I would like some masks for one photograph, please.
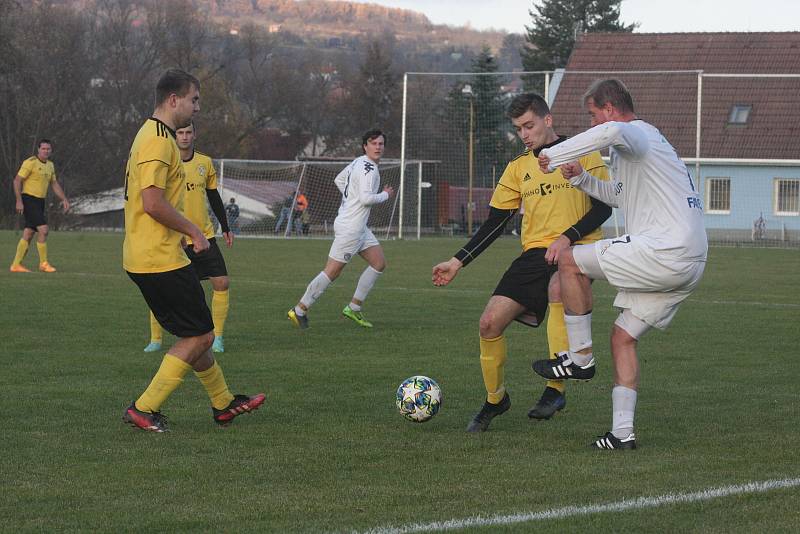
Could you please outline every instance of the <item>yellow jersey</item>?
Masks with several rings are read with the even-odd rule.
[[[22,193],[39,198],[46,198],[47,193],[50,183],[56,179],[56,175],[53,163],[49,160],[43,163],[37,156],[32,156],[23,162],[17,174],[23,178],[22,183]]]
[[[208,211],[206,189],[217,189],[217,175],[212,160],[209,156],[198,151],[194,151],[192,157],[188,160],[184,160],[183,164],[186,175],[186,189],[183,212],[184,216],[202,230],[206,238],[211,238],[216,235]],[[191,241],[187,236],[186,242],[191,245]]]
[[[178,269],[190,263],[181,246],[182,234],[161,224],[144,211],[142,195],[142,190],[153,186],[163,190],[164,197],[177,211],[182,211],[185,187],[185,173],[178,148],[175,141],[175,132],[158,119],[150,118],[142,126],[134,139],[127,162],[124,191],[125,237],[123,248],[123,266],[126,271],[134,273],[158,273]]]
[[[539,167],[537,157],[529,150],[527,150],[508,164],[493,194],[490,205],[496,208],[505,210],[523,208],[524,212],[521,230],[522,248],[526,251],[532,248],[546,248],[587,213],[591,207],[591,201],[587,194],[573,187],[562,175],[560,169],[550,173],[542,173]],[[608,171],[598,152],[594,152],[579,159],[585,171],[602,180],[609,180]],[[602,238],[602,232],[599,227],[576,242],[578,244],[592,243]]]

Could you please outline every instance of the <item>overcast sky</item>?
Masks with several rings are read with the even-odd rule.
[[[624,23],[640,22],[637,32],[776,31],[800,31],[800,0],[622,0],[621,18]],[[534,0],[354,0],[362,2],[409,9],[423,13],[434,23],[456,25],[468,24],[477,29],[497,28],[522,34],[531,20],[528,12]]]

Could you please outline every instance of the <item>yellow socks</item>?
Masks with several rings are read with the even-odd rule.
[[[183,376],[192,368],[189,364],[178,358],[170,354],[166,354],[163,359],[160,367],[150,384],[143,394],[136,401],[135,405],[138,410],[149,412],[157,412],[169,396],[183,381]]]
[[[555,359],[555,353],[569,350],[569,345],[566,327],[564,319],[564,312],[563,303],[559,302],[551,302],[549,305],[549,312],[547,320],[547,333],[549,353],[550,359]],[[546,386],[557,390],[563,394],[565,390],[565,381],[561,380],[548,380]]]
[[[487,399],[489,403],[495,404],[499,404],[503,398],[505,393],[504,380],[504,365],[507,358],[507,346],[505,338],[502,334],[501,336],[491,339],[480,338],[480,362],[484,381],[487,392]]]
[[[47,256],[47,246],[46,242],[42,243],[37,241],[37,246],[39,257],[39,264],[44,263],[48,261]]]
[[[213,290],[212,295],[212,306],[211,308],[214,327],[214,334],[216,337],[223,336],[225,324],[229,308],[229,290],[219,291]]]
[[[22,261],[28,250],[29,242],[21,238],[16,249],[16,253],[12,265],[19,265]]]
[[[161,326],[151,311],[149,314],[150,322],[151,338],[151,342],[155,342],[160,343],[162,340],[162,331]]]
[[[227,385],[222,371],[216,360],[213,365],[205,371],[199,372],[195,371],[195,374],[204,386],[210,398],[213,407],[218,410],[226,408],[234,398],[230,392]]]

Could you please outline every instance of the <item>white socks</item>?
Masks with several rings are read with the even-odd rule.
[[[382,272],[376,270],[368,265],[360,276],[355,292],[353,296],[353,300],[364,301]],[[350,307],[355,311],[360,311],[360,305],[355,305],[351,302]]]
[[[325,273],[324,271],[321,271],[310,283],[307,287],[306,291],[300,301],[308,310],[320,297],[325,290],[330,285],[331,281]],[[299,305],[295,307],[295,314],[302,316],[306,313]]]
[[[564,318],[566,326],[569,343],[569,351],[570,359],[578,365],[582,367],[590,363],[592,357],[592,353],[586,354],[581,354],[577,351],[592,347],[591,322],[592,313],[590,312],[584,315],[565,315]]]
[[[633,432],[634,424],[634,416],[637,399],[637,391],[623,386],[615,385],[612,391],[612,411],[613,415],[612,422],[612,434],[619,439],[625,439]]]

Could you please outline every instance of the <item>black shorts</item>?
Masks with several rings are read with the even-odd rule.
[[[195,253],[192,246],[185,247],[184,250],[194,266],[199,280],[206,280],[211,277],[227,276],[227,271],[225,262],[220,249],[216,242],[216,238],[209,238],[210,245],[209,249],[199,254]]]
[[[23,204],[23,213],[25,221],[25,228],[29,228],[36,230],[38,226],[46,225],[47,223],[45,212],[45,199],[22,193],[21,197]]]
[[[179,269],[160,273],[127,273],[140,289],[150,309],[162,327],[174,335],[181,338],[199,336],[212,331],[214,327],[211,313],[207,305],[202,287],[192,264]]]
[[[526,251],[519,257],[514,260],[501,279],[493,294],[510,298],[523,306],[527,309],[516,320],[530,326],[538,326],[544,319],[548,304],[548,288],[550,279],[557,271],[557,265],[548,265],[545,259],[546,248],[534,248]]]

